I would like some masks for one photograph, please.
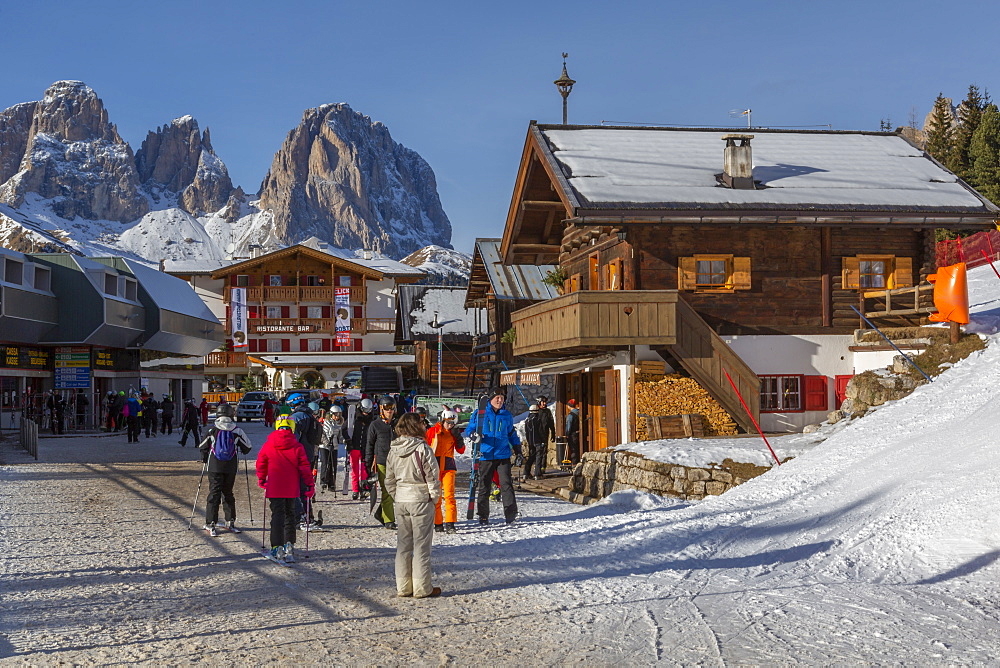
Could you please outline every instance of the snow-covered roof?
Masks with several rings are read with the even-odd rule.
[[[556,265],[506,265],[502,262],[499,239],[476,239],[473,272],[475,272],[475,257],[481,258],[495,297],[499,299],[541,301],[559,296],[555,289],[542,281],[546,274],[556,269]],[[470,279],[470,292],[473,287]]]
[[[484,309],[472,308],[464,308],[466,287],[456,286],[401,285],[398,289],[398,307],[400,327],[397,333],[399,339],[405,341],[437,339],[438,330],[430,325],[436,318],[441,325],[441,334],[445,340],[471,340],[473,333],[476,329],[476,322]]]
[[[214,324],[219,324],[217,319],[208,307],[187,282],[163,272],[153,269],[142,263],[124,258],[125,263],[159,308],[180,314],[208,321]]]
[[[960,182],[958,178],[900,136],[891,133],[752,130],[753,177],[761,189],[747,190],[721,187],[716,177],[723,172],[724,136],[734,131],[663,128],[556,126],[534,126],[545,153],[572,189],[578,215],[587,210],[732,210],[911,211],[992,215],[999,209]]]
[[[425,275],[421,270],[384,256],[375,251],[353,250],[345,249],[333,246],[313,236],[299,244],[328,254],[334,257],[373,269],[389,276],[410,276],[419,278]],[[367,253],[370,257],[366,258]]]
[[[236,263],[236,260],[217,260],[211,259],[189,260],[176,260],[166,259],[164,262],[164,271],[173,275],[181,275],[210,274],[215,271],[229,265]]]

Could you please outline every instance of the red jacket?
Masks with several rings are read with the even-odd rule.
[[[314,486],[312,471],[304,449],[290,430],[280,429],[271,433],[264,443],[257,459],[256,470],[260,486],[265,488],[265,498],[296,498],[300,496],[302,488],[312,490]]]

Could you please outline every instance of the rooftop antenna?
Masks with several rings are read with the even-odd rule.
[[[752,128],[751,119],[751,114],[752,110],[748,108],[744,110],[732,110],[729,112],[729,116],[734,118],[745,115],[747,119],[747,128],[750,129]]]
[[[571,79],[567,72],[566,64],[567,52],[562,52],[563,62],[563,66],[561,76],[553,82],[557,87],[562,97],[562,124],[567,126],[567,99],[576,81]]]

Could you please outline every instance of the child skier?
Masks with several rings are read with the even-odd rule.
[[[251,444],[245,432],[234,424],[230,417],[221,417],[216,419],[214,425],[199,446],[207,469],[209,481],[209,493],[207,498],[205,530],[212,536],[218,536],[217,528],[220,500],[224,503],[226,526],[231,533],[242,533],[236,526],[236,505],[233,490],[238,471],[238,463],[237,448],[244,456],[250,452]]]
[[[323,428],[323,438],[319,447],[319,466],[321,487],[323,491],[335,489],[339,446],[345,443],[344,433],[345,429],[345,422],[343,418],[343,412],[339,405],[331,405],[327,411],[320,410],[320,417]]]
[[[439,532],[456,533],[457,507],[455,496],[455,479],[457,472],[455,452],[465,453],[464,441],[457,426],[457,413],[446,409],[440,413],[440,421],[426,431],[426,440],[434,453],[439,465],[439,476],[442,492],[435,509],[435,531]]]
[[[296,526],[298,522],[296,503],[302,489],[306,489],[305,496],[310,500],[314,495],[314,483],[311,468],[304,448],[294,436],[295,421],[290,418],[281,416],[276,423],[276,430],[269,435],[258,456],[256,467],[259,486],[265,490],[265,497],[270,499],[271,517],[270,535],[271,547],[268,558],[276,562],[293,563]]]

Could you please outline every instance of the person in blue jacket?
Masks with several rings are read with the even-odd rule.
[[[479,444],[480,457],[478,469],[479,477],[477,484],[477,506],[480,524],[484,525],[488,524],[489,512],[489,499],[494,471],[498,474],[501,501],[507,526],[513,524],[517,515],[517,508],[511,472],[512,448],[519,461],[522,456],[520,438],[515,430],[511,413],[504,408],[505,396],[502,390],[497,389],[488,393],[489,403],[482,417],[483,423],[482,430],[477,429],[480,416],[477,411],[473,413],[463,436],[475,444],[480,430],[482,435]]]

